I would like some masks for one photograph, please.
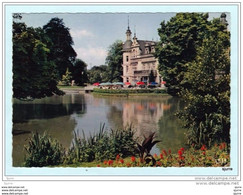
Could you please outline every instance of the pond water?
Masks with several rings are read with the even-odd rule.
[[[67,94],[63,96],[56,96],[28,101],[13,100],[13,150],[12,154],[13,160],[13,166],[22,166],[25,154],[24,147],[28,143],[28,139],[31,135],[31,132],[35,132],[44,133],[45,131],[52,137],[56,139],[66,148],[71,146],[74,131],[81,133],[83,130],[87,137],[92,133],[99,131],[100,125],[105,123],[105,127],[108,129],[122,128],[131,125],[136,131],[136,136],[141,137],[155,131],[158,139],[162,141],[152,148],[152,153],[158,153],[163,149],[170,149],[175,153],[180,147],[184,147],[186,142],[185,131],[181,126],[180,121],[173,115],[179,110],[184,108],[183,104],[178,98],[174,98],[170,96],[146,96],[122,97],[101,96],[90,94]]]

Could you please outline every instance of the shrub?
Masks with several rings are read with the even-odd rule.
[[[101,125],[98,133],[91,135],[87,138],[85,137],[84,132],[82,137],[74,133],[74,140],[71,148],[69,149],[68,154],[65,160],[65,163],[70,164],[70,163],[83,162],[101,161],[108,158],[111,159],[116,159],[114,158],[117,154],[121,154],[122,157],[126,157],[130,155],[133,155],[137,153],[136,146],[136,141],[134,137],[134,132],[130,127],[126,129],[121,129],[106,131],[104,125]]]
[[[25,160],[24,166],[29,167],[40,167],[52,165],[57,165],[63,163],[62,158],[64,150],[61,145],[56,141],[58,140],[54,140],[51,138],[45,133],[41,136],[38,132],[34,134],[33,133],[31,138],[30,138],[27,146],[25,146],[25,150],[27,151],[27,156]]]
[[[103,89],[95,88],[94,91],[95,93],[99,93],[114,94],[128,94],[145,93],[154,93],[159,94],[157,93],[165,94],[166,92],[166,90],[164,89]]]

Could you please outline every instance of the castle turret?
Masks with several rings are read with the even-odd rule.
[[[131,31],[129,27],[129,19],[128,21],[128,28],[126,32],[126,40],[123,46],[123,50],[129,50],[130,49],[132,44],[131,37],[132,32]]]
[[[129,81],[129,76],[130,70],[129,72],[130,65],[129,67],[131,55],[131,48],[132,44],[131,35],[132,33],[129,27],[129,19],[128,21],[128,27],[126,33],[126,40],[123,45],[123,65],[122,63],[123,69],[123,81],[124,83]]]

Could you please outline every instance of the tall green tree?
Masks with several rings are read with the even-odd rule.
[[[182,119],[184,119],[185,124],[189,131],[187,135],[189,142],[194,144],[199,147],[203,144],[210,146],[215,143],[220,142],[225,142],[230,143],[230,52],[230,35],[225,25],[221,24],[219,19],[215,19],[208,24],[208,32],[206,33],[201,46],[197,48],[197,54],[195,60],[187,64],[188,68],[184,76],[184,82],[189,83],[191,87],[182,89],[182,96],[189,104],[181,114]]]
[[[50,96],[54,94],[63,94],[57,87],[57,77],[58,73],[56,70],[56,66],[54,62],[49,58],[50,54],[50,49],[48,46],[48,39],[40,28],[29,28],[23,23],[17,22],[13,22],[13,35],[12,39],[13,43],[13,97],[21,99],[32,98],[41,98],[46,96]]]
[[[59,75],[60,80],[65,73],[67,68],[70,70],[73,65],[75,61],[76,55],[77,55],[72,46],[73,45],[73,41],[69,31],[71,30],[67,27],[66,27],[62,19],[56,18],[52,18],[47,24],[43,26],[44,33],[48,36],[51,41],[50,42],[49,46],[51,55],[50,56],[51,60],[55,63],[58,69]]]
[[[183,87],[189,87],[188,83],[181,83],[184,77],[184,74],[187,70],[187,63],[195,59],[197,52],[197,47],[201,45],[207,28],[208,20],[208,14],[194,13],[179,13],[174,17],[172,17],[166,24],[164,20],[158,30],[160,40],[156,47],[155,55],[159,61],[159,69],[164,81],[166,81],[166,85],[168,88],[168,93],[174,96],[179,94]]]
[[[77,85],[82,86],[83,86],[85,82],[86,83],[88,82],[87,69],[87,64],[83,61],[80,59],[76,59],[72,68],[71,67],[72,77],[73,79]]]
[[[91,68],[88,72],[89,83],[93,84],[94,83],[99,82],[99,83],[103,82],[107,82],[109,81],[109,77],[108,66],[106,65],[101,65],[99,66],[95,66]]]
[[[119,40],[115,42],[109,47],[107,58],[106,56],[106,63],[108,67],[109,73],[109,81],[112,82],[117,82],[122,81],[123,69],[121,65],[122,63],[123,58],[123,54],[122,49],[123,49],[123,45],[122,41]]]

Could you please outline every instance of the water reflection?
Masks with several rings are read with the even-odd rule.
[[[70,95],[60,96],[54,96],[41,99],[37,99],[32,101],[22,101],[15,99],[13,101],[13,122],[22,122],[27,121],[31,119],[46,119],[69,115],[75,113],[84,113],[86,109],[86,106],[84,96],[78,96],[74,94],[68,94]]]
[[[124,98],[123,99],[119,98],[108,99],[106,102],[107,105],[110,105],[110,109],[107,115],[107,117],[114,127],[116,125],[120,125],[117,127],[124,127],[128,125],[132,125],[136,130],[137,136],[146,135],[152,131],[158,131],[158,122],[163,115],[165,107],[171,106],[167,103],[171,96],[161,97],[147,97],[145,96],[141,97],[132,97],[128,99]]]
[[[186,140],[186,136],[185,135],[186,129],[182,128],[183,125],[182,125],[181,121],[177,118],[175,114],[180,110],[184,109],[185,105],[184,103],[177,98],[172,98],[168,100],[168,105],[164,107],[164,116],[160,118],[158,122],[159,132],[158,134],[161,141],[156,145],[161,149],[159,150],[164,149],[168,151],[170,148],[173,152],[177,152],[181,147],[185,147]]]
[[[175,150],[183,146],[185,142],[184,137],[184,132],[174,114],[178,109],[183,109],[183,106],[178,99],[167,96],[157,96],[153,97],[149,96],[125,97],[109,97],[95,96],[91,94],[68,94],[64,96],[55,96],[29,102],[25,102],[14,100],[13,108],[13,128],[14,132],[20,132],[13,135],[13,166],[21,166],[24,159],[24,145],[27,144],[27,140],[30,135],[25,132],[37,131],[41,133],[47,131],[49,135],[56,139],[66,148],[70,147],[73,137],[73,131],[80,132],[82,129],[87,136],[99,131],[99,126],[104,122],[108,130],[109,129],[123,128],[131,124],[136,130],[136,135],[140,137],[145,136],[152,131],[156,131],[162,142],[156,145],[157,152],[163,148]]]
[[[42,134],[46,131],[49,135],[56,139],[67,149],[70,145],[71,141],[73,138],[73,131],[76,125],[75,117],[72,117],[73,114],[79,114],[80,118],[86,111],[86,105],[85,100],[83,95],[78,96],[74,94],[71,94],[63,96],[53,96],[48,98],[38,99],[30,102],[25,101],[13,100],[13,142],[12,141],[13,148],[12,154],[13,160],[13,166],[21,166],[24,160],[25,153],[24,149],[24,145],[27,145],[28,139],[31,135],[31,132],[38,132]]]

